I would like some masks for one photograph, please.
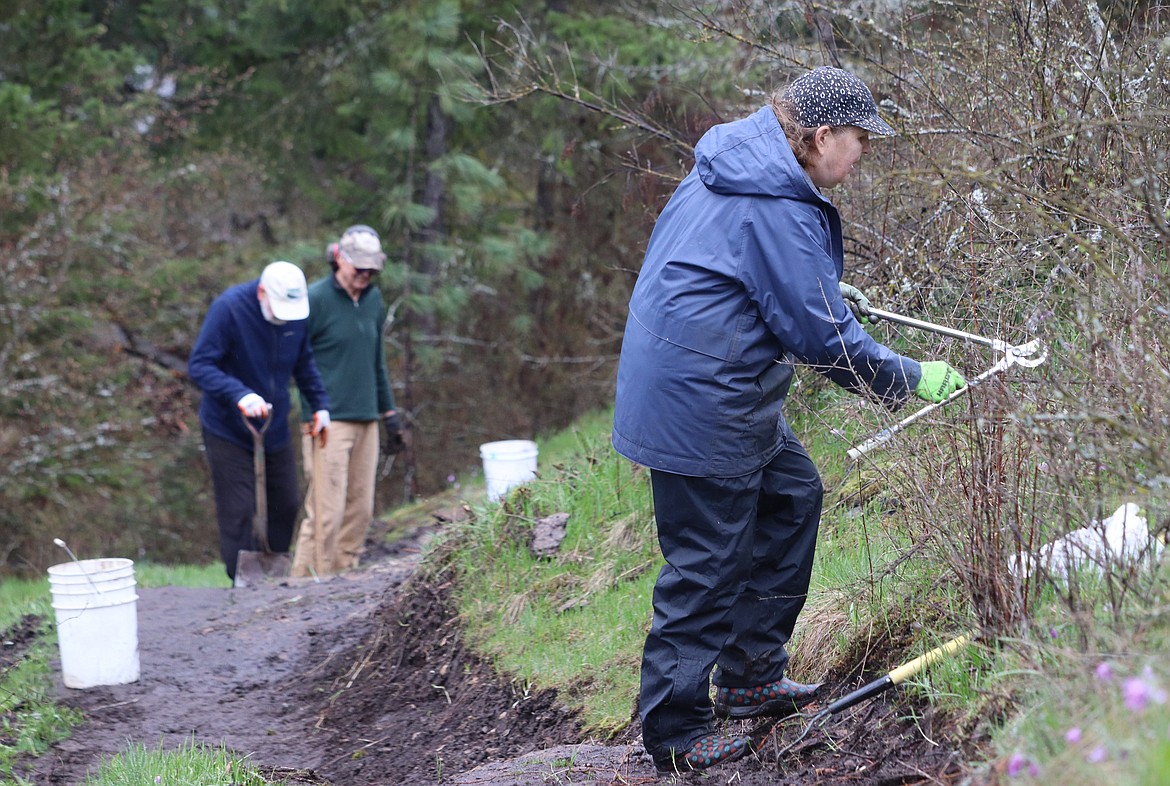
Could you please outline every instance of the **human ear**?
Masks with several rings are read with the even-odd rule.
[[[827,140],[833,133],[832,127],[825,125],[817,127],[813,137],[814,144],[818,152],[822,152],[827,144]]]

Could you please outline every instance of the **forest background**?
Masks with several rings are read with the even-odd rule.
[[[981,417],[1013,424],[974,444],[970,474],[949,485],[973,520],[1019,521],[1021,500],[1040,499],[1078,523],[1108,495],[1157,492],[1170,480],[1169,354],[1166,348],[1170,192],[1167,188],[1169,8],[1162,3],[1067,0],[780,2],[462,2],[458,0],[10,0],[0,13],[0,563],[6,573],[35,573],[60,559],[51,537],[64,536],[80,555],[115,554],[158,562],[214,560],[212,505],[186,357],[211,299],[276,259],[294,261],[313,279],[326,274],[325,245],[353,222],[378,227],[391,260],[379,281],[391,309],[385,333],[397,398],[410,426],[410,447],[379,486],[383,508],[460,483],[477,470],[479,443],[546,433],[609,404],[627,301],[654,218],[691,163],[691,146],[710,125],[746,114],[807,67],[838,64],[862,75],[900,135],[878,143],[851,182],[833,194],[846,222],[847,279],[885,307],[1013,340],[1042,336],[1054,357],[1015,398],[1004,392]]]

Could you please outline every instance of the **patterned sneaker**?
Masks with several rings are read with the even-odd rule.
[[[754,749],[750,737],[737,737],[715,734],[709,734],[696,741],[690,750],[680,757],[664,760],[655,759],[655,767],[661,775],[701,770],[738,760]]]
[[[785,678],[764,685],[747,688],[731,688],[721,687],[717,689],[714,705],[714,712],[717,717],[741,719],[764,717],[782,717],[792,714],[813,700],[821,684],[801,684]]]

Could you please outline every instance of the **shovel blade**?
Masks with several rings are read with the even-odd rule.
[[[287,552],[275,553],[240,550],[237,556],[237,563],[234,583],[234,587],[239,588],[257,585],[269,581],[277,581],[289,577],[291,569],[291,557]]]

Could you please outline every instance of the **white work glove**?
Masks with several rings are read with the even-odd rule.
[[[327,430],[330,424],[330,413],[326,410],[318,410],[313,415],[311,434],[320,437],[320,446],[324,448],[327,441]]]
[[[858,288],[843,282],[839,282],[839,288],[842,297],[859,322],[869,322],[874,325],[881,320],[877,317],[873,316],[870,311],[870,301]]]
[[[260,418],[267,417],[271,411],[272,406],[256,393],[248,393],[237,402],[237,406],[244,415],[251,418]]]

